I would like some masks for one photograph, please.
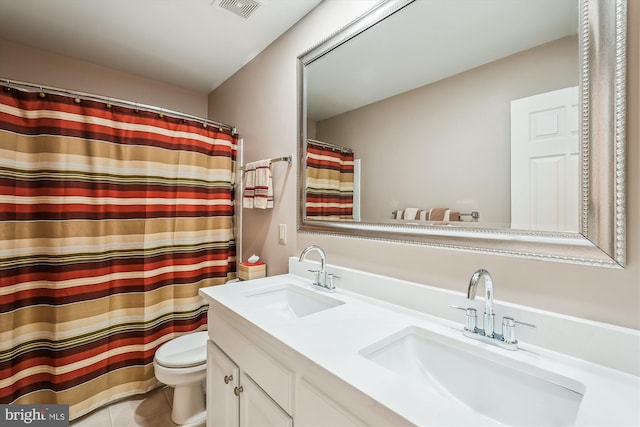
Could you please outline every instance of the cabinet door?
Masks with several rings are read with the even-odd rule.
[[[301,380],[297,387],[296,404],[296,427],[323,427],[330,426],[353,427],[363,427],[368,425],[342,406],[332,398],[309,383],[305,380]]]
[[[265,427],[292,427],[293,423],[291,417],[256,384],[244,371],[241,376],[240,407],[240,427],[254,427],[258,426]]]
[[[211,341],[208,341],[207,348],[207,378],[206,382],[207,386],[207,427],[237,427],[239,424],[239,400],[234,392],[239,386],[239,369],[229,357]]]

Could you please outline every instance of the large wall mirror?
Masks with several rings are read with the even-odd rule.
[[[299,196],[298,225],[299,231],[408,242],[438,247],[611,267],[625,266],[625,116],[626,0],[388,0],[299,57]]]

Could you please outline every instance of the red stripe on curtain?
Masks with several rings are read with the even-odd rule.
[[[159,385],[153,374],[153,356],[160,345],[175,336],[206,328],[207,305],[197,292],[203,287],[220,284],[235,276],[235,258],[233,186],[238,137],[227,130],[204,126],[195,121],[164,117],[152,112],[116,106],[58,95],[32,93],[0,86],[0,234],[0,389],[0,403],[69,403],[72,419],[121,397],[146,391]]]

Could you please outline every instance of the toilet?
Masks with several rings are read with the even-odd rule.
[[[174,387],[173,404],[171,416],[174,423],[181,425],[204,425],[206,417],[206,410],[203,383],[206,377],[206,347],[208,336],[207,331],[189,333],[173,339],[160,346],[156,352],[154,359],[154,365],[155,375],[158,380],[166,385]]]

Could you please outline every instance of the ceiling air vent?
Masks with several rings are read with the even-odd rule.
[[[251,14],[260,6],[259,2],[255,0],[221,0],[219,6],[247,20]]]

